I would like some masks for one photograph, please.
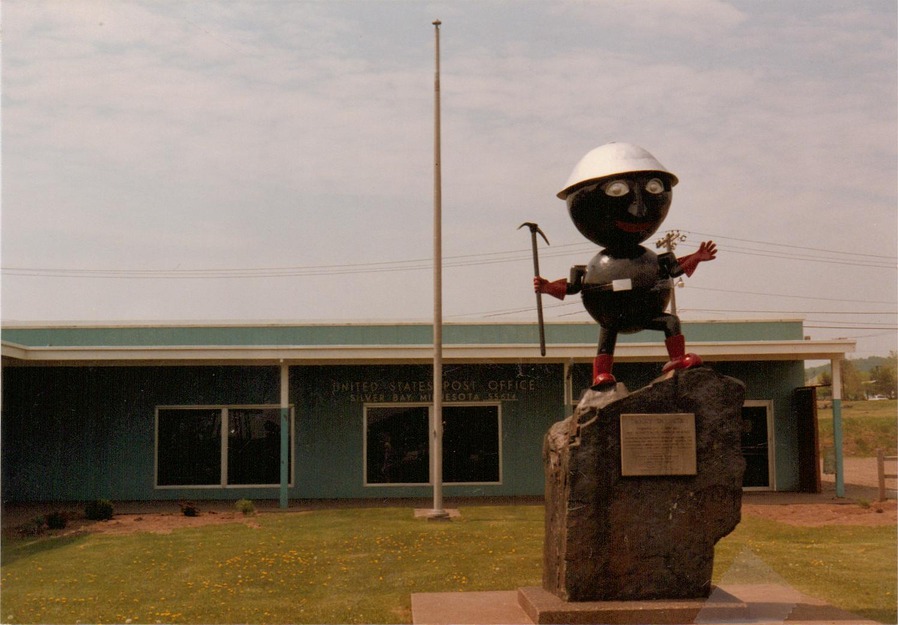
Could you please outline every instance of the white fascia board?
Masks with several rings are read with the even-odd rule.
[[[80,347],[32,347],[3,343],[2,356],[24,364],[83,363],[116,365],[135,364],[202,363],[257,364],[286,363],[301,364],[348,363],[408,363],[433,361],[433,345],[327,346],[252,346]],[[786,341],[714,342],[687,344],[687,348],[709,361],[783,360],[830,360],[843,358],[855,349],[855,342],[850,340],[812,341]],[[591,361],[597,352],[595,344],[548,345],[546,357],[541,357],[537,346],[525,344],[518,345],[501,344],[497,345],[443,345],[443,360],[458,362],[540,362]],[[667,353],[663,343],[622,343],[617,346],[614,359],[618,362],[666,361]]]
[[[20,360],[26,360],[28,357],[28,348],[24,346],[17,344],[6,342],[2,342],[2,356]]]

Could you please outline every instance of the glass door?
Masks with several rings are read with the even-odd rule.
[[[772,417],[772,402],[766,401],[749,400],[745,402],[742,411],[742,436],[741,441],[742,453],[746,463],[746,467],[742,486],[747,489],[770,489],[774,488]]]

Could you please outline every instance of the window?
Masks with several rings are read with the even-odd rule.
[[[221,410],[205,409],[170,409],[157,411],[157,484],[162,485],[218,485],[221,481],[221,462],[220,457],[221,435]]]
[[[274,486],[280,483],[281,408],[269,406],[236,406],[232,407],[158,407],[156,417],[156,487],[185,487]],[[288,461],[288,475],[292,475],[292,408],[289,423],[290,457]]]
[[[499,429],[498,406],[449,406],[443,408],[444,420],[443,447],[443,480],[448,483],[472,483],[499,482]]]
[[[279,409],[256,409],[229,409],[228,414],[228,441],[227,450],[228,484],[277,484],[280,480],[280,446],[281,426]]]
[[[366,436],[366,472],[368,484],[428,484],[430,459],[428,440],[429,410],[427,406],[404,407],[387,407],[368,408],[366,412],[367,421]]]
[[[365,481],[367,485],[422,485],[430,483],[430,405],[371,406],[365,408]],[[443,483],[500,483],[500,418],[498,405],[443,405]]]

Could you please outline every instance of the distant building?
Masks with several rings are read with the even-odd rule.
[[[277,498],[285,490],[290,499],[426,497],[432,492],[429,467],[432,388],[432,326],[418,323],[372,324],[151,325],[8,327],[2,329],[2,500],[29,501]],[[444,325],[443,470],[445,496],[530,496],[543,494],[542,442],[549,425],[569,415],[589,383],[598,327],[592,323],[548,323],[546,357],[540,357],[534,323],[465,323]],[[793,491],[820,489],[814,390],[804,387],[805,360],[840,360],[855,347],[853,341],[805,341],[801,321],[780,321],[684,323],[689,349],[701,354],[710,367],[746,382],[743,430],[747,488]],[[622,337],[616,353],[615,375],[633,391],[656,378],[667,355],[659,333],[644,332]],[[281,450],[286,449],[286,470],[282,471]]]

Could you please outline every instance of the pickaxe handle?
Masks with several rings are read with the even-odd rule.
[[[538,255],[537,234],[541,235],[549,246],[549,243],[547,238],[535,222],[524,222],[518,229],[528,225],[531,233],[532,251],[534,272],[534,276],[540,276]],[[537,291],[536,296],[540,345],[540,352],[542,356],[546,356],[545,328],[544,323],[541,293]]]

